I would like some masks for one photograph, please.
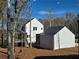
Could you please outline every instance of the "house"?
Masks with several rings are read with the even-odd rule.
[[[42,23],[35,18],[31,19],[33,20],[27,22],[25,26],[25,30],[27,34],[27,40],[29,44],[30,42],[30,32],[31,34],[31,41],[32,43],[36,43],[36,34],[40,34],[44,32],[44,27]],[[30,23],[31,23],[31,24],[30,25]],[[31,30],[30,31],[30,29],[31,29]]]
[[[45,33],[40,35],[40,47],[50,49],[56,50],[57,49],[66,48],[75,47],[75,36],[67,27],[63,26],[57,26],[53,27],[48,27],[45,31]]]

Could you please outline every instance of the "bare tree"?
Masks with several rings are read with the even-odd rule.
[[[28,4],[29,8],[29,12],[28,16],[30,20],[30,48],[32,48],[32,44],[31,37],[31,24],[32,12],[32,5],[30,0],[29,0]]]
[[[14,32],[16,32],[15,27],[16,29],[16,19],[18,19],[20,13],[26,5],[28,0],[24,0],[20,1],[23,3],[18,7],[18,3],[20,3],[18,1],[20,0],[14,0],[14,5],[13,3],[14,9],[14,15],[12,19],[10,16],[10,10],[9,12],[10,8],[10,0],[7,0],[8,4],[7,2],[8,6],[7,11],[8,13],[7,14],[8,18],[7,16],[9,22],[7,23],[9,23],[7,27],[8,31],[8,37],[9,35],[8,40],[8,59],[14,59],[15,58],[14,51],[14,42],[16,33]],[[11,27],[13,29],[10,29],[10,25]]]
[[[50,8],[47,12],[48,12],[48,20],[50,28],[52,25],[51,21],[53,17],[52,18],[53,12]],[[53,23],[54,23],[54,22],[53,21]]]
[[[4,1],[0,0],[0,21],[2,18],[2,8],[3,2]]]

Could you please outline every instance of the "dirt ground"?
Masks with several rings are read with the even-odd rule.
[[[55,57],[58,58],[56,57],[60,58],[60,56],[64,57],[62,59],[66,57],[68,57],[68,58],[65,59],[71,59],[69,57],[67,56],[71,56],[73,58],[72,56],[78,56],[79,55],[78,52],[78,47],[72,48],[63,49],[57,50],[48,50],[44,49],[32,48],[26,48],[22,47],[24,48],[16,47],[15,50],[15,54],[17,58],[18,59],[51,59],[49,58],[53,59],[54,58],[55,59]],[[0,49],[0,59],[7,59],[7,49],[1,48]]]

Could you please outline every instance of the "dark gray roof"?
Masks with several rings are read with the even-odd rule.
[[[55,34],[63,28],[65,26],[52,26],[54,27],[49,27],[45,28],[45,34],[50,34],[54,35]]]

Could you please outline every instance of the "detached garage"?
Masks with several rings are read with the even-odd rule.
[[[67,27],[63,26],[57,26],[53,27],[50,27],[45,30],[45,33],[40,35],[40,47],[50,49],[57,50],[55,49],[66,48],[75,47],[75,36]]]

